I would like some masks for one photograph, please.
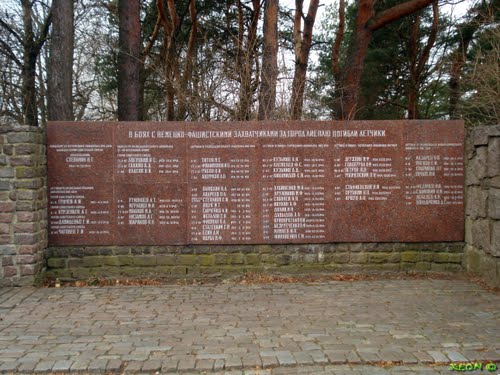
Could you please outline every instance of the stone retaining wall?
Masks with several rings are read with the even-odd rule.
[[[47,247],[47,211],[45,137],[42,129],[6,123],[5,118],[0,121],[0,286],[33,284],[43,272],[47,263],[47,276],[66,278],[85,278],[93,276],[127,277],[176,276],[220,276],[248,271],[299,273],[330,271],[459,271],[464,269],[479,275],[492,285],[500,286],[500,126],[474,129],[469,135],[467,143],[465,243],[340,243],[313,245],[166,246]]]
[[[26,126],[19,126],[8,123],[5,119],[0,119],[0,267],[0,286],[19,285],[31,285],[35,283],[38,277],[42,272],[44,262],[43,255],[47,245],[46,155],[44,134],[41,128]]]
[[[495,126],[478,128],[471,131],[467,138],[466,151],[467,158],[466,173],[466,200],[465,247],[464,266],[467,271],[477,274],[492,286],[500,287],[500,125]]]
[[[462,269],[463,251],[463,243],[453,243],[349,243],[286,245],[191,246],[97,247],[56,247],[48,249],[48,276],[53,277],[82,279],[93,276],[136,277],[140,276],[145,277],[170,276],[175,277],[223,276],[251,271],[266,272],[301,273],[335,271],[366,271],[458,271]]]

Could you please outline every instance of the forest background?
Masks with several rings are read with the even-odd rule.
[[[4,0],[0,5],[0,116],[9,118],[18,123],[44,126],[48,120],[105,121],[112,120],[185,121],[229,121],[318,119],[446,119],[463,118],[468,126],[499,124],[500,0],[361,0],[355,1],[297,0]],[[452,9],[462,9],[458,17]]]

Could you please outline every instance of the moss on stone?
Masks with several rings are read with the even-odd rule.
[[[369,262],[372,263],[387,263],[389,262],[389,258],[391,254],[392,253],[380,252],[371,252],[373,253],[369,253]]]
[[[91,277],[89,276],[94,276],[94,274],[92,268],[88,268],[78,267],[80,268],[76,268],[69,270],[72,277],[78,279],[85,279]]]
[[[177,256],[177,264],[179,265],[192,266],[198,264],[198,259],[199,255],[189,254],[183,254]]]
[[[272,254],[263,254],[262,253],[261,258],[262,263],[269,264],[276,264],[276,255]]]
[[[427,271],[431,269],[431,263],[429,262],[423,261],[421,262],[417,262],[414,267],[415,270],[418,271]]]
[[[49,268],[65,268],[66,266],[66,258],[50,258],[47,260],[47,264]]]
[[[350,260],[350,254],[347,252],[341,252],[339,253],[331,253],[326,255],[325,258],[325,263],[341,263],[339,264],[348,263]]]
[[[273,251],[273,249],[271,245],[258,245],[256,248],[256,252],[263,254],[272,253]]]
[[[105,257],[99,256],[87,256],[82,259],[82,266],[85,267],[99,267],[103,265],[104,263],[103,258]]]
[[[230,264],[239,265],[241,265],[245,263],[245,257],[243,254],[239,253],[233,253],[235,254],[231,254],[229,258],[230,260]]]
[[[409,271],[415,269],[416,265],[415,263],[409,262],[401,262],[400,265],[400,270],[403,271]]]
[[[463,259],[463,254],[461,253],[450,253],[452,254],[448,254],[449,258],[449,262],[452,263],[457,263],[461,264]]]
[[[103,266],[119,266],[120,264],[120,262],[117,256],[102,256]]]
[[[410,263],[416,263],[419,259],[419,255],[420,253],[416,251],[406,251],[402,253],[401,254],[400,256],[401,262]]]
[[[258,254],[247,254],[245,258],[246,260],[246,264],[249,265],[255,266],[260,264],[260,255]]]
[[[205,267],[213,266],[215,263],[215,256],[213,255],[198,255],[199,261],[199,265]]]
[[[462,270],[462,268],[460,264],[445,263],[432,263],[431,266],[431,271],[440,272],[457,272]]]
[[[434,254],[434,262],[437,263],[448,263],[449,261],[450,254],[446,253],[438,253]]]
[[[133,264],[133,257],[135,256],[129,255],[120,255],[118,256],[117,256],[119,263],[122,266],[132,266]]]
[[[156,255],[156,264],[160,266],[171,266],[176,265],[176,256],[174,255]]]
[[[291,263],[292,258],[290,254],[277,254],[275,258],[275,264],[279,266],[288,265],[292,263],[292,261]]]
[[[155,266],[156,264],[156,258],[155,256],[145,255],[140,255],[138,256],[131,256],[132,261],[132,265],[137,266],[147,266],[145,267],[151,266]]]
[[[123,276],[134,277],[144,277],[145,275],[145,271],[143,267],[125,266],[127,267],[120,267],[119,270],[119,274]]]
[[[215,264],[218,265],[224,265],[229,264],[230,260],[230,254],[218,253],[214,255]]]
[[[421,252],[419,255],[419,261],[426,262],[431,262],[433,261],[434,253],[430,252]]]
[[[350,256],[350,263],[359,264],[366,264],[368,261],[368,253],[364,252],[359,252],[361,253],[351,253]]]

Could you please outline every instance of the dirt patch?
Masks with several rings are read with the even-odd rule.
[[[284,274],[270,274],[254,272],[249,272],[240,276],[236,276],[231,278],[219,278],[215,277],[197,278],[107,278],[91,277],[85,280],[71,280],[47,279],[43,286],[46,287],[86,287],[139,286],[184,285],[223,284],[259,284],[282,283],[313,283],[336,282],[348,282],[384,280],[467,280],[477,284],[488,291],[497,293],[500,292],[500,288],[494,288],[489,286],[480,278],[468,274],[425,272],[410,272],[364,273],[341,273],[319,274],[288,275]]]

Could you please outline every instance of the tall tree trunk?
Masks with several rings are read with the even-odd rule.
[[[244,39],[244,32],[243,11],[241,1],[238,0],[238,5],[239,43],[239,49],[238,54],[240,61],[239,67],[240,71],[240,82],[239,99],[237,119],[245,121],[250,120],[253,101],[254,99],[254,87],[252,78],[254,70],[255,60],[256,53],[255,53],[257,37],[257,30],[260,13],[260,0],[252,0],[252,8],[251,19],[245,44]]]
[[[23,103],[22,101],[24,121],[25,124],[36,126],[38,125],[38,119],[36,103],[36,55],[33,44],[34,38],[32,19],[32,5],[30,0],[22,0],[23,14],[23,24],[24,30],[23,53],[22,82]]]
[[[345,29],[345,0],[339,0],[339,23],[334,42],[332,46],[332,71],[335,81],[338,82],[340,81],[340,69],[339,62],[341,45],[344,37]]]
[[[50,48],[50,54],[47,74],[48,78],[48,117],[49,121],[60,120],[73,120],[72,80],[73,64],[74,34],[74,2],[66,0],[53,0],[53,21],[52,36]]]
[[[151,51],[156,42],[158,38],[161,26],[161,18],[159,14],[157,14],[155,25],[141,54],[142,57],[141,62],[142,69],[141,67],[140,92],[140,108],[142,109],[142,113],[143,119],[146,119],[148,112],[148,108],[146,108],[145,95],[145,88],[147,79],[151,75],[155,68],[157,58],[152,58],[150,64],[146,64]],[[156,9],[151,11],[158,13],[158,10]]]
[[[343,84],[340,86],[343,92],[341,104],[341,119],[351,119],[355,117],[355,113],[358,97],[358,91],[364,66],[364,62],[369,44],[372,36],[372,31],[366,26],[374,14],[374,0],[360,0],[358,6],[358,10],[352,44],[348,60],[348,63]]]
[[[276,94],[276,88],[278,73],[277,57],[278,49],[278,20],[279,0],[266,0],[265,3],[263,31],[263,51],[262,62],[261,83],[259,97],[259,107],[258,120],[264,120],[272,119],[275,108]]]
[[[37,102],[39,114],[39,125],[46,126],[48,118],[47,111],[47,101],[43,99],[48,97],[47,91],[47,83],[44,79],[44,75],[43,73],[47,70],[43,61],[49,61],[49,55],[48,51],[44,51],[44,59],[37,59],[37,73],[36,75],[37,79],[38,91],[39,98]]]
[[[433,21],[429,37],[426,44],[419,57],[420,15],[417,14],[411,25],[409,46],[410,56],[410,81],[408,91],[408,119],[415,119],[419,118],[418,106],[419,96],[419,90],[421,83],[423,70],[428,61],[430,55],[430,51],[434,44],[436,39],[438,28],[439,19],[438,4],[435,0],[432,5],[433,7]]]
[[[141,95],[141,71],[142,65],[141,53],[142,49],[141,42],[140,11],[140,0],[119,0],[119,42],[118,65],[118,120],[123,121],[138,121],[142,120]]]
[[[374,9],[375,0],[360,0],[358,3],[358,9],[353,37],[352,37],[349,55],[347,60],[348,62],[340,87],[341,93],[341,99],[339,113],[341,119],[354,119],[357,108],[358,93],[367,50],[372,37],[372,33],[390,23],[424,8],[436,0],[411,0],[397,5],[384,11],[375,14]]]
[[[166,95],[165,99],[166,107],[166,117],[167,121],[172,121],[176,120],[175,107],[175,100],[177,93],[177,85],[179,77],[178,61],[176,36],[178,29],[180,26],[180,21],[177,14],[176,5],[174,0],[167,0],[166,13],[163,0],[157,0],[157,7],[162,26],[165,32],[163,45],[164,65],[164,71],[166,90]]]
[[[304,94],[308,61],[312,40],[312,33],[317,11],[319,4],[319,0],[310,0],[307,16],[303,17],[303,0],[296,0],[296,6],[293,31],[295,47],[295,67],[290,106],[291,106],[291,116],[293,120],[297,120],[301,118],[303,109],[303,98]],[[301,28],[301,19],[304,18],[304,28],[302,32]]]
[[[22,107],[24,123],[28,125],[38,126],[38,121],[36,82],[36,62],[42,47],[46,40],[51,22],[52,13],[50,11],[40,29],[39,35],[35,35],[33,28],[33,2],[30,0],[21,0],[23,12],[23,23],[24,35],[22,43],[23,47],[22,82],[22,92],[23,94]]]
[[[179,107],[178,120],[184,120],[187,113],[187,105],[192,96],[189,93],[188,84],[192,79],[193,66],[196,52],[196,39],[198,26],[195,0],[190,0],[189,5],[189,11],[191,23],[191,27],[186,54],[186,59],[181,82],[181,93],[179,99]]]
[[[410,29],[409,49],[410,71],[410,80],[408,90],[408,103],[407,107],[409,119],[417,119],[418,88],[417,65],[420,28],[420,15],[416,14],[411,24]]]
[[[175,85],[177,78],[177,73],[176,75],[177,68],[177,64],[175,50],[175,44],[167,42],[167,48],[165,65],[166,91],[166,117],[167,121],[173,121],[176,119],[175,112],[175,103],[176,89]]]
[[[24,123],[33,126],[38,126],[38,113],[36,103],[36,56],[29,46],[24,48],[24,52],[22,74],[22,83],[23,101],[22,105],[23,109]]]

